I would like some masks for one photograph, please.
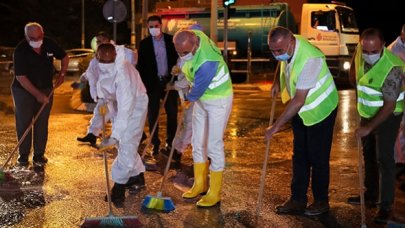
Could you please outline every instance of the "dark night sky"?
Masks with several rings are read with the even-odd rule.
[[[61,1],[49,0],[2,0],[0,3],[0,31],[2,31],[0,37],[0,45],[13,46],[23,37],[23,27],[26,22],[36,20],[43,24],[46,29],[46,34],[52,37],[61,43],[64,48],[70,48],[80,46],[80,0]],[[405,0],[343,0],[341,1],[354,8],[360,30],[361,31],[369,27],[381,28],[385,36],[387,45],[390,43],[399,35],[401,27],[405,22]],[[89,43],[89,39],[99,30],[106,30],[111,33],[112,27],[109,23],[104,20],[101,14],[101,7],[104,0],[87,0],[86,13],[89,24],[86,25],[86,47]],[[129,36],[130,32],[125,22],[120,24],[121,43],[129,43]],[[136,0],[138,11],[140,7],[141,0]],[[309,0],[309,2],[327,2],[322,0]],[[129,0],[123,0],[128,4]]]

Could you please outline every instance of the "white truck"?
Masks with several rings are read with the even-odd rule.
[[[298,24],[287,3],[271,3],[266,5],[242,6],[234,6],[228,21],[228,39],[229,55],[230,59],[228,63],[233,74],[240,73],[248,74],[252,72],[258,73],[268,71],[268,64],[274,61],[268,48],[267,41],[267,36],[270,29],[276,26],[282,26],[290,28],[294,33],[298,33],[305,37],[325,53],[331,71],[337,81],[347,81],[348,70],[350,66],[350,60],[359,38],[359,32],[354,15],[353,10],[346,6],[334,3],[328,4],[315,4],[309,3],[303,4],[300,17],[300,21]],[[167,8],[163,9],[157,9],[157,14],[162,17],[163,29],[166,33],[174,34],[177,30],[182,29],[197,23],[203,27],[203,31],[208,35],[210,34],[210,10],[207,8]],[[223,8],[219,8],[217,25],[218,31],[218,44],[222,47],[223,21]]]

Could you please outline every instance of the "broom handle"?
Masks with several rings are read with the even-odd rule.
[[[110,189],[109,174],[108,170],[107,157],[106,150],[103,150],[103,156],[105,173],[106,181],[106,190],[108,203],[109,215],[113,215],[112,213],[112,209],[111,196]],[[103,142],[106,138],[106,125],[105,121],[106,109],[106,104],[103,104],[100,108],[100,110],[99,110],[102,116],[102,123],[103,121],[102,130],[103,134],[102,132]]]
[[[14,154],[25,139],[30,131],[32,127],[35,123],[44,109],[45,107],[48,103],[43,103],[40,108],[36,115],[34,117],[29,125],[26,129],[24,133],[18,142],[16,146],[10,154],[9,156],[3,165],[2,168],[3,170],[7,165],[9,161],[10,161]],[[53,88],[48,96],[48,100],[50,99],[54,92],[54,89],[56,88]]]
[[[149,138],[148,139],[147,143],[143,151],[141,158],[143,160],[149,147],[151,143],[151,141],[156,130],[158,124],[159,118],[162,112],[162,110],[165,104],[169,94],[170,90],[167,90],[163,100],[160,106],[156,120],[153,126],[153,128]],[[171,78],[170,83],[173,83],[175,75],[172,75]]]
[[[357,140],[358,156],[358,165],[359,185],[359,193],[360,197],[361,215],[361,227],[366,227],[365,207],[364,188],[364,178],[363,163],[363,159],[362,146],[361,139],[358,138]],[[358,120],[359,126],[361,126],[360,124],[360,120]]]
[[[259,192],[257,208],[256,209],[256,216],[258,217],[260,214],[262,205],[263,195],[265,183],[265,179],[269,154],[270,146],[270,139],[268,139],[266,145],[265,157],[264,159],[262,171],[261,175]],[[270,115],[269,126],[271,126],[273,124],[274,116],[276,101],[275,97],[272,97],[272,101]]]
[[[182,124],[184,119],[182,114],[179,116],[181,117],[178,123],[174,139],[172,140],[172,144],[170,152],[166,166],[164,171],[164,175],[163,175],[159,192],[162,193],[163,187],[165,182],[167,178],[168,173],[172,159],[175,148],[174,146],[176,141]],[[181,100],[182,106],[182,111],[183,113],[185,108],[183,100]]]
[[[261,176],[260,183],[259,191],[258,202],[256,210],[256,217],[257,219],[260,215],[262,204],[264,189],[265,183],[265,179],[269,154],[270,146],[270,140],[267,140],[266,145],[265,157],[264,159]],[[269,127],[273,124],[276,101],[276,97],[272,97],[272,102],[270,114]],[[273,80],[273,84],[275,82],[280,65],[280,63],[278,60],[274,74]]]

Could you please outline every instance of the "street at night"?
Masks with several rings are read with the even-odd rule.
[[[270,155],[267,172],[261,216],[257,222],[255,217],[261,172],[265,150],[264,130],[268,124],[271,101],[269,95],[270,83],[262,82],[246,84],[234,84],[234,102],[225,137],[226,166],[224,173],[221,205],[206,209],[196,208],[196,200],[184,200],[180,195],[193,184],[192,169],[191,146],[187,149],[180,166],[171,169],[162,194],[171,198],[176,206],[175,210],[169,213],[141,210],[142,201],[148,194],[155,195],[159,189],[166,160],[163,156],[158,157],[158,164],[162,170],[153,172],[145,171],[146,187],[136,194],[127,193],[123,209],[113,207],[113,212],[117,215],[135,215],[145,227],[360,227],[361,220],[360,207],[346,203],[347,197],[358,194],[358,176],[357,172],[358,156],[357,143],[354,134],[357,124],[354,90],[339,90],[340,100],[338,116],[336,122],[330,162],[331,168],[329,196],[331,209],[326,215],[311,217],[305,216],[277,215],[274,210],[275,206],[287,200],[290,193],[292,143],[292,131],[289,125],[284,126],[281,132],[275,135],[270,144]],[[70,85],[78,76],[70,76],[62,86],[56,90],[54,103],[50,119],[48,144],[46,154],[49,160],[48,164],[41,170],[31,168],[22,171],[10,170],[15,181],[3,183],[0,187],[0,227],[78,227],[86,217],[106,216],[108,212],[108,205],[104,202],[105,190],[105,183],[102,154],[97,149],[76,141],[76,137],[85,135],[91,113],[73,110],[70,105],[73,90]],[[1,72],[0,121],[0,163],[4,162],[16,144],[16,134],[12,100],[9,88],[12,77],[6,72]],[[396,194],[393,221],[405,223],[405,193],[396,189]],[[366,209],[367,227],[383,227],[372,222],[377,209]],[[279,116],[284,107],[278,99],[275,117]],[[116,155],[116,151],[112,150],[108,152],[109,166]],[[162,114],[161,125],[165,128],[165,119]],[[16,163],[15,155],[10,164]],[[143,144],[138,151],[142,152]],[[312,197],[309,189],[310,202]],[[159,138],[164,138],[162,133]]]

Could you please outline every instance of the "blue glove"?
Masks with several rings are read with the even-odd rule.
[[[100,148],[98,149],[102,149],[111,148],[117,145],[118,145],[118,141],[114,138],[110,137],[106,138],[105,138],[98,147]]]

